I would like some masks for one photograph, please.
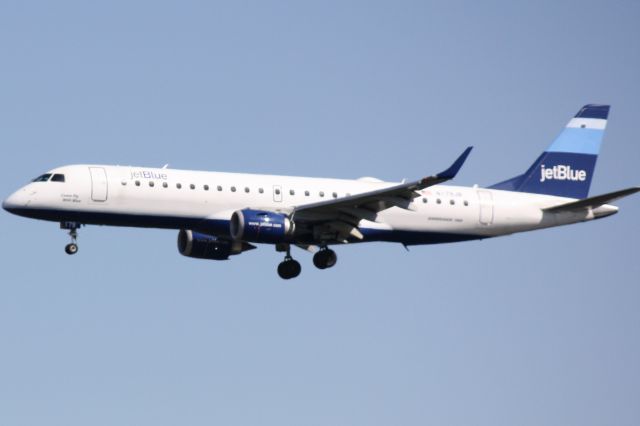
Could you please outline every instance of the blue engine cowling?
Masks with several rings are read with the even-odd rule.
[[[287,241],[293,234],[294,228],[294,224],[285,214],[268,211],[246,209],[234,211],[230,223],[230,235],[236,240],[247,241],[259,243],[278,243]]]
[[[188,230],[180,230],[178,236],[177,242],[179,251],[182,255],[193,258],[217,260],[226,260],[231,255],[239,254],[243,251],[249,250],[256,247],[246,243],[242,243],[221,239],[215,236],[194,231]]]

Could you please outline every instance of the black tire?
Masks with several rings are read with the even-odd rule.
[[[326,250],[327,254],[326,255],[327,257],[325,265],[326,268],[330,268],[334,266],[337,262],[337,255],[334,250],[328,249]]]
[[[313,257],[313,263],[317,268],[322,270],[326,268],[325,254],[325,250],[321,250],[321,251],[316,252]]]
[[[65,252],[69,255],[77,254],[78,248],[77,244],[73,243],[71,243],[65,246]]]
[[[279,264],[277,268],[277,272],[281,279],[288,279],[287,268],[286,261],[284,261]]]
[[[295,260],[291,259],[290,260],[286,260],[280,263],[277,268],[278,274],[282,279],[291,279],[296,277],[300,274],[301,270],[301,266],[299,262]]]
[[[301,265],[298,261],[294,260],[292,260],[291,263],[292,263],[291,268],[292,266],[292,278],[294,278],[300,275],[301,271]]]
[[[324,269],[329,268],[335,265],[337,261],[337,255],[333,250],[329,249],[324,249],[317,252],[313,257],[313,262],[315,266],[319,269]]]

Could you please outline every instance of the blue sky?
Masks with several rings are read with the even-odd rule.
[[[412,248],[408,254],[400,245],[376,244],[338,248],[338,266],[318,272],[304,252],[295,253],[304,267],[301,278],[284,283],[274,272],[281,256],[267,245],[226,262],[207,262],[181,257],[175,248],[176,231],[92,227],[81,229],[79,255],[70,258],[62,251],[68,237],[55,224],[0,214],[2,281],[0,285],[0,424],[23,425],[213,425],[413,425],[436,424],[461,425],[637,425],[640,420],[640,300],[638,250],[640,197],[619,201],[620,214],[602,221],[478,242]],[[591,195],[640,184],[638,130],[640,87],[640,5],[634,1],[452,2],[6,2],[0,4],[0,196],[5,197],[32,177],[58,165],[90,162],[212,170],[353,178],[370,175],[389,180],[418,177],[445,168],[467,144],[476,147],[454,183],[489,185],[524,171],[582,105],[593,102],[613,104]]]

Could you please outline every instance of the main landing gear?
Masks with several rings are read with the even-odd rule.
[[[287,245],[286,250],[286,254],[283,262],[280,263],[277,268],[278,274],[282,279],[289,279],[297,277],[301,271],[301,267],[300,263],[292,258],[290,254],[290,247],[291,246]]]
[[[284,279],[291,279],[297,277],[301,271],[301,267],[300,263],[292,258],[290,252],[290,244],[284,244],[276,247],[278,251],[286,252],[284,261],[279,264],[277,270],[280,277]],[[319,269],[325,269],[333,267],[337,261],[337,256],[335,252],[324,245],[319,251],[314,254],[313,259],[314,265]]]
[[[337,261],[337,257],[336,252],[332,250],[324,247],[314,254],[313,258],[313,262],[315,266],[319,269],[326,269],[331,267],[335,265]]]
[[[65,247],[65,252],[70,255],[72,255],[78,252],[77,236],[77,230],[80,228],[81,224],[76,222],[60,222],[60,228],[70,231],[68,233],[71,239],[71,243],[67,244]]]

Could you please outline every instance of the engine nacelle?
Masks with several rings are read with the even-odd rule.
[[[202,259],[225,260],[231,255],[238,254],[242,252],[256,247],[242,242],[220,239],[215,236],[194,231],[188,230],[179,230],[177,243],[180,254],[189,257]]]
[[[235,240],[239,240],[260,243],[276,243],[285,242],[294,233],[294,224],[285,214],[268,211],[246,209],[234,211],[230,223],[230,234]]]

